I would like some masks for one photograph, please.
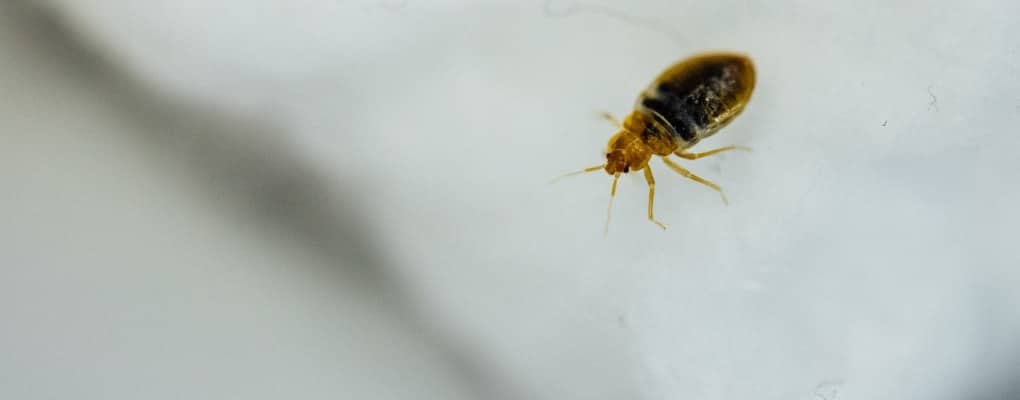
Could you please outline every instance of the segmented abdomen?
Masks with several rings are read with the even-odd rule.
[[[749,58],[740,55],[712,54],[686,60],[665,71],[643,94],[638,102],[638,109],[653,112],[673,128],[675,139],[682,140],[684,147],[689,147],[700,140],[710,136],[730,122],[734,117],[740,113],[749,98],[754,86],[754,70]]]

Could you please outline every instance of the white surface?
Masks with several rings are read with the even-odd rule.
[[[513,397],[560,399],[627,398],[773,399],[1005,398],[1018,361],[1020,258],[1013,250],[1020,188],[1016,182],[1020,91],[1018,3],[1009,1],[934,2],[621,2],[615,3],[467,2],[236,2],[51,1],[76,31],[131,75],[187,102],[281,123],[283,139],[341,195],[359,217],[425,315]],[[16,146],[3,146],[15,193],[6,242],[15,249],[79,248],[36,257],[5,250],[2,312],[15,323],[0,336],[0,351],[17,354],[0,367],[1,397],[36,398],[80,394],[92,398],[131,397],[145,392],[104,392],[106,381],[78,373],[119,339],[60,341],[95,334],[82,324],[137,310],[133,304],[151,295],[175,311],[168,321],[202,329],[192,340],[173,340],[169,351],[143,345],[179,336],[170,331],[138,328],[130,317],[104,320],[137,341],[105,368],[111,380],[147,386],[165,397],[277,397],[281,394],[346,396],[353,370],[378,380],[364,391],[405,387],[410,398],[452,398],[422,393],[402,378],[407,371],[440,371],[421,379],[425,387],[467,391],[472,385],[426,341],[405,354],[420,365],[401,369],[400,354],[364,373],[373,351],[320,359],[310,348],[356,346],[359,333],[325,334],[351,316],[402,319],[391,309],[364,308],[344,314],[307,295],[372,304],[382,293],[354,293],[342,276],[323,279],[315,273],[349,262],[312,253],[223,213],[230,201],[195,197],[176,181],[174,162],[118,144],[72,131],[80,124],[58,112],[5,121]],[[756,150],[683,163],[726,189],[732,205],[723,208],[715,194],[658,167],[657,216],[671,228],[663,233],[644,219],[645,186],[638,176],[622,180],[609,238],[601,237],[610,179],[598,173],[547,186],[550,176],[596,163],[613,128],[595,116],[602,109],[625,115],[638,92],[662,69],[687,54],[715,47],[745,51],[756,60],[759,84],[749,109],[728,128],[698,148],[739,142]],[[225,380],[191,372],[171,380],[243,332],[255,338],[215,362]],[[76,86],[39,75],[23,91],[76,93]],[[365,338],[382,331],[415,344],[414,327],[367,326]],[[70,218],[79,235],[101,226],[107,235],[47,239]],[[233,293],[225,310],[217,297],[173,297],[202,283],[210,293]],[[89,106],[78,111],[115,125],[127,116]],[[133,199],[130,182],[144,184],[163,205]],[[171,360],[143,376],[134,367],[155,354]],[[90,96],[54,96],[49,104],[90,104]],[[245,293],[284,286],[288,301]],[[275,339],[297,346],[263,356],[259,351]],[[278,309],[256,325],[243,310]],[[177,233],[152,234],[146,227],[172,222]],[[229,271],[251,276],[252,281],[217,280]],[[81,183],[104,170],[105,186]],[[278,376],[277,392],[266,391],[266,376]],[[2,111],[18,117],[24,97]],[[175,251],[164,246],[168,242],[202,244]],[[330,374],[311,384],[303,370]],[[80,276],[63,287],[52,283],[65,276]],[[46,135],[25,134],[44,121]],[[138,259],[117,257],[125,248],[137,252]],[[255,328],[286,330],[272,336]]]

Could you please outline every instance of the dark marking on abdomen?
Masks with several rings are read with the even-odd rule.
[[[647,108],[659,114],[674,130],[676,135],[685,141],[690,142],[696,137],[695,125],[688,121],[687,114],[672,110],[678,101],[669,97],[668,95],[661,95],[658,97],[647,97],[642,100],[642,105]]]
[[[709,62],[691,69],[681,76],[668,77],[659,83],[642,99],[641,104],[648,109],[660,114],[675,130],[678,137],[686,142],[694,142],[727,121],[718,121],[718,118],[737,106],[739,95],[747,90],[740,79],[742,65],[723,59],[716,62]]]

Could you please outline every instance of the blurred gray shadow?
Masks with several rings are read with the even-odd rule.
[[[482,359],[481,352],[471,350],[468,344],[455,340],[455,334],[431,322],[427,311],[415,306],[421,303],[382,254],[382,242],[371,236],[358,211],[364,209],[352,183],[339,182],[310,166],[286,140],[286,134],[263,121],[248,121],[224,113],[190,105],[162,94],[131,78],[68,28],[58,15],[31,2],[15,1],[0,5],[13,29],[23,34],[30,47],[84,82],[107,102],[117,108],[138,134],[122,139],[139,142],[156,154],[164,154],[187,173],[201,192],[227,196],[223,213],[239,213],[266,229],[284,230],[299,239],[310,253],[319,255],[337,269],[329,272],[346,291],[353,287],[389,312],[410,334],[418,336],[437,352],[478,398],[532,398],[522,394],[502,376],[494,376],[494,363]]]

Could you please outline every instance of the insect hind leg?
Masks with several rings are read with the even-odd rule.
[[[728,201],[723,191],[720,186],[712,182],[702,178],[694,174],[673,161],[666,157],[662,157],[663,162],[671,169],[683,176],[694,181],[709,187],[718,192],[725,206],[728,205]]]

